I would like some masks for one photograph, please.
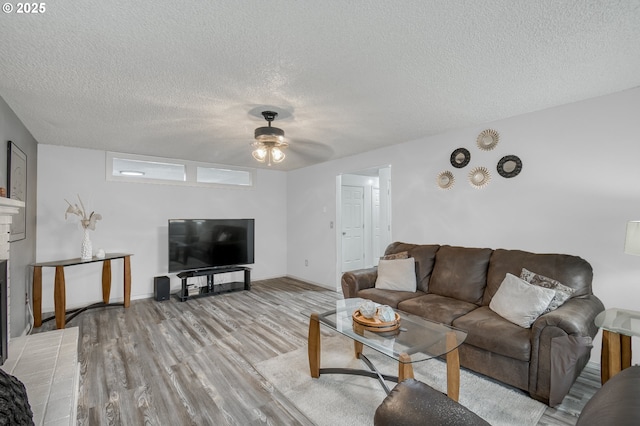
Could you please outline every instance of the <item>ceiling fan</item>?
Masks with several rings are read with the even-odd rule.
[[[266,162],[269,167],[274,163],[279,163],[283,161],[286,156],[283,149],[289,146],[284,139],[284,132],[281,128],[273,127],[271,124],[278,115],[278,113],[273,111],[263,111],[262,115],[268,123],[268,126],[259,127],[255,129],[254,136],[256,140],[250,145],[255,148],[252,153],[253,157],[258,161],[262,163]]]

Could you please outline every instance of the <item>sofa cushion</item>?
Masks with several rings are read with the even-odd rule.
[[[460,317],[453,321],[452,325],[457,328],[467,331],[468,335],[464,343],[482,349],[522,361],[528,362],[530,359],[531,348],[530,337],[531,329],[523,328],[508,321],[493,311],[487,306],[483,306],[472,311],[467,314]]]
[[[384,260],[380,260],[378,266],[378,273],[375,285],[375,288],[399,291],[403,291],[416,292],[416,283],[415,258],[404,258],[406,259]]]
[[[487,274],[487,285],[482,302],[483,305],[488,305],[507,273],[519,276],[523,268],[554,279],[575,290],[573,297],[583,296],[592,294],[591,288],[593,273],[591,265],[580,257],[560,254],[538,254],[517,250],[495,249],[492,254]]]
[[[484,248],[474,248],[443,246],[436,252],[436,260],[427,292],[477,304],[481,304],[486,283],[487,270],[492,250]]]
[[[405,300],[425,295],[425,293],[419,290],[415,292],[395,291],[372,288],[369,288],[358,291],[356,298],[357,297],[370,300],[375,302],[397,308],[399,303]]]
[[[525,268],[523,268],[519,277],[531,284],[542,287],[551,289],[555,291],[555,295],[554,297],[546,309],[544,313],[549,312],[558,308],[574,294],[575,290],[562,284],[556,280],[541,275],[530,271]]]
[[[489,306],[491,310],[497,313],[504,318],[524,328],[529,328],[534,321],[545,311],[555,296],[555,291],[551,289],[533,285],[511,274],[507,274],[501,285],[491,301]]]
[[[443,296],[432,294],[428,294],[403,301],[398,304],[398,309],[402,311],[424,317],[430,320],[449,325],[457,318],[473,310],[479,308],[474,304]]]
[[[427,291],[433,268],[436,254],[440,247],[439,245],[424,245],[410,244],[399,242],[394,242],[388,246],[384,253],[387,255],[407,251],[410,257],[415,258],[416,268],[417,289],[426,293]]]

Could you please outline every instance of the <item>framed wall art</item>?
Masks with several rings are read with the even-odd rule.
[[[9,140],[7,150],[7,197],[13,199],[25,202],[25,207],[20,209],[20,213],[12,217],[10,242],[21,240],[26,238],[26,213],[27,179],[27,155],[14,143]]]

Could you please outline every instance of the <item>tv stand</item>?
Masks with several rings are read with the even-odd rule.
[[[181,289],[177,294],[180,301],[185,301],[191,299],[236,291],[251,289],[250,276],[251,268],[242,266],[231,266],[227,267],[222,267],[182,272],[177,275],[182,280],[182,285]],[[235,272],[244,271],[244,282],[237,282],[223,283],[214,285],[214,276],[218,274]],[[187,284],[188,277],[207,276],[207,285],[200,288],[199,294],[192,295],[188,295]]]

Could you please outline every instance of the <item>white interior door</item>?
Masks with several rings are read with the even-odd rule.
[[[342,221],[342,272],[364,268],[364,187],[358,186],[342,186],[341,191]]]

